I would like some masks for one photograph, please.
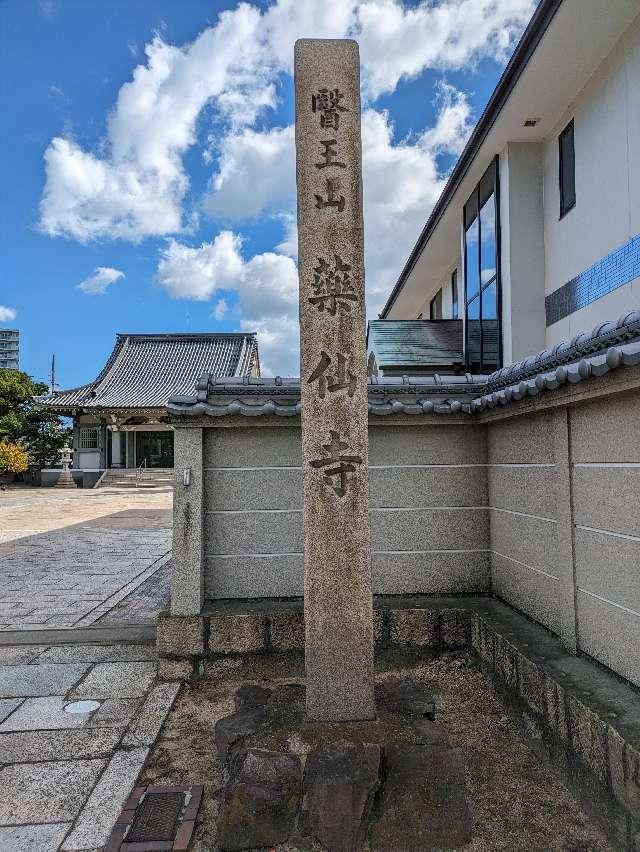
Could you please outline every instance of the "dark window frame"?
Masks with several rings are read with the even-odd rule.
[[[442,319],[443,307],[443,297],[442,288],[440,288],[435,294],[433,298],[429,301],[429,316],[430,320]],[[434,307],[439,307],[440,317],[434,316]],[[435,305],[438,300],[439,298],[439,305]]]
[[[452,319],[459,319],[459,301],[458,278],[458,270],[456,267],[451,274],[452,307]]]
[[[560,213],[559,218],[561,219],[571,211],[576,205],[575,164],[575,136],[574,119],[572,118],[558,136],[558,173],[560,205]],[[569,164],[572,175],[572,197],[568,199],[565,198],[565,172]],[[565,163],[566,153],[563,142],[570,135],[571,141],[571,159],[570,164]]]
[[[469,356],[469,331],[468,308],[474,301],[478,299],[479,313],[479,372],[484,373],[483,325],[482,306],[484,292],[495,283],[496,287],[497,337],[497,365],[491,365],[491,372],[502,367],[503,359],[502,324],[501,248],[500,208],[499,155],[495,156],[464,205],[462,219],[463,241],[464,295],[464,351],[466,367],[470,370],[472,366]],[[480,189],[492,169],[493,171],[493,183],[492,192],[494,199],[495,229],[496,274],[486,282],[482,283],[482,239]],[[469,297],[467,282],[467,228],[477,217],[478,241],[477,264],[478,290]],[[475,213],[468,225],[466,219],[466,210],[471,201],[475,206]]]

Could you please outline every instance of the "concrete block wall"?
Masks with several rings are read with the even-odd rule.
[[[487,499],[485,430],[472,424],[418,424],[406,421],[401,424],[372,424],[370,431],[370,482],[374,592],[380,594],[432,593],[436,594],[482,592],[489,590],[489,534]],[[267,423],[260,421],[232,428],[209,428],[204,430],[203,458],[204,476],[204,546],[205,598],[291,597],[303,594],[301,437],[298,419]]]
[[[558,523],[555,487],[556,463],[553,435],[553,413],[545,411],[527,416],[511,418],[489,424],[487,437],[488,451],[488,484],[490,524],[492,588],[496,594],[557,634],[560,633],[561,619],[558,564]]]
[[[636,390],[613,397],[587,399],[574,406],[539,411],[487,422],[488,478],[492,590],[495,595],[562,637],[566,647],[582,650],[633,683],[640,686],[640,397]]]
[[[575,566],[577,635],[580,648],[636,684],[640,684],[640,400],[636,393],[607,400],[594,400],[570,411]]]
[[[636,368],[616,378],[604,378],[484,412],[481,416],[397,416],[370,420],[370,469],[373,587],[377,595],[438,595],[491,593],[560,637],[566,649],[583,651],[640,687],[640,373]],[[303,595],[303,578],[300,427],[298,418],[235,417],[176,423],[176,489],[174,507],[174,547],[171,614],[198,615],[203,603],[224,599],[293,598]],[[191,484],[184,488],[182,467],[193,469]]]

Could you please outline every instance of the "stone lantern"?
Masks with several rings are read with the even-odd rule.
[[[60,457],[62,464],[62,470],[56,484],[56,488],[63,488],[74,489],[77,487],[69,468],[72,460],[72,451],[70,447],[66,446],[60,450]]]

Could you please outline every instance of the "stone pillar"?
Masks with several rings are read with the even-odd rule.
[[[112,430],[111,451],[111,467],[117,468],[121,467],[121,431]]]
[[[568,408],[558,408],[551,413],[554,442],[555,472],[555,490],[557,521],[557,558],[559,585],[560,638],[565,648],[572,653],[576,653],[577,643],[575,559],[574,546],[574,526],[572,492],[572,476],[570,450],[569,413]]]
[[[204,597],[203,548],[203,428],[176,426],[174,433],[174,467],[175,483],[173,505],[173,522],[171,600],[170,610],[172,615],[200,615]]]
[[[304,520],[306,700],[309,717],[321,720],[361,720],[375,717],[373,690],[373,626],[368,483],[368,412],[366,359],[360,117],[359,53],[357,43],[350,40],[302,40],[295,44],[296,159],[299,259]]]

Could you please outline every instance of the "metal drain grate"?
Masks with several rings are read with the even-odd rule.
[[[137,787],[130,796],[122,813],[118,819],[109,840],[104,848],[104,852],[171,852],[186,852],[192,837],[203,788],[200,784],[187,787],[177,787],[173,786],[161,787]]]
[[[133,822],[126,836],[126,844],[159,841],[173,841],[176,829],[185,801],[184,793],[166,792],[148,792],[136,810]]]

